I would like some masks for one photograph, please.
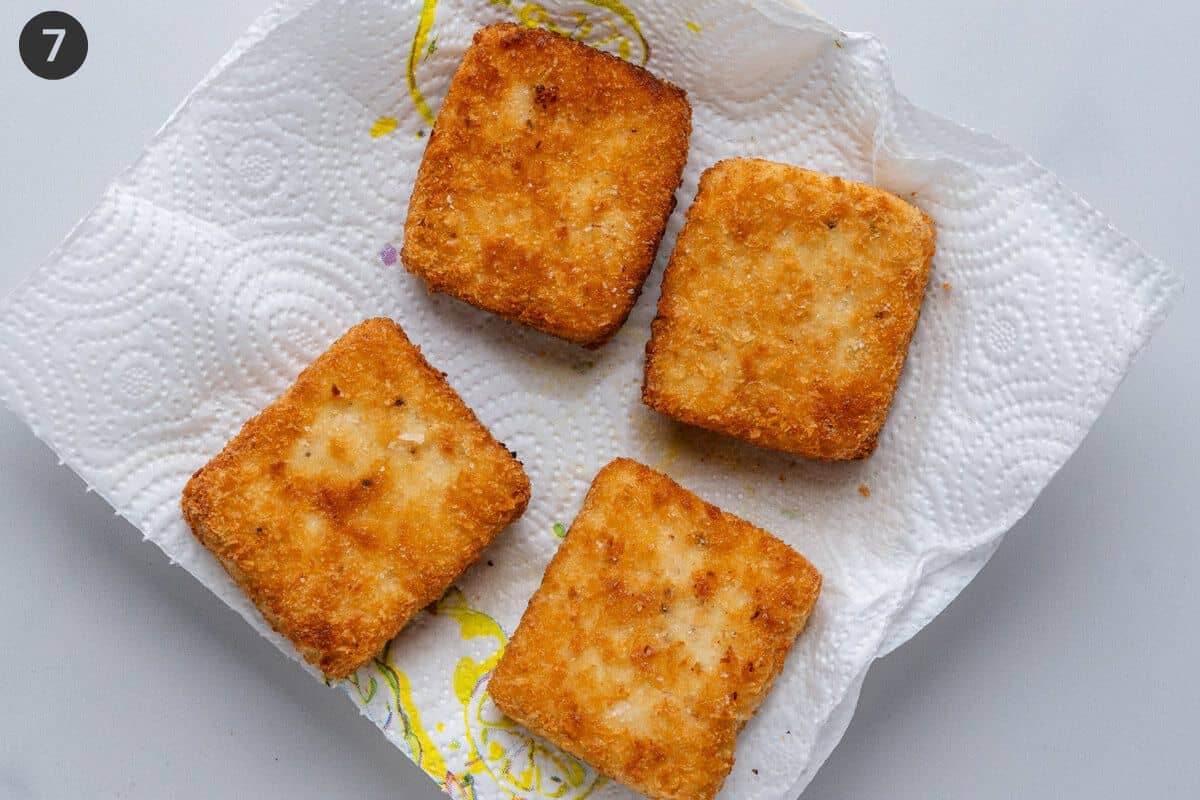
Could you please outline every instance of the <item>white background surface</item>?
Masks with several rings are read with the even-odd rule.
[[[1190,797],[1200,793],[1200,690],[1195,620],[1200,609],[1200,482],[1198,478],[1200,367],[1200,203],[1200,69],[1193,48],[1200,7],[1179,1],[1141,4],[1136,24],[1126,3],[913,0],[903,4],[852,0],[817,5],[847,29],[872,30],[891,46],[899,88],[923,106],[989,132],[1035,155],[1152,252],[1179,268],[1192,286],[1086,441],[972,586],[928,629],[872,669],[850,732],[804,798],[999,798]],[[0,798],[382,797],[429,800],[441,795],[340,696],[309,678],[91,494],[10,412],[0,411],[0,614],[5,656],[0,662]],[[24,21],[47,5],[7,0],[0,9],[0,292],[7,291],[59,241],[268,0],[209,0],[204,3],[79,2],[61,6],[84,22],[92,45],[82,71],[53,84],[30,76],[18,59],[16,41]]]

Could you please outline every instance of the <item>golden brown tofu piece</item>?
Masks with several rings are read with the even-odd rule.
[[[600,471],[489,683],[489,694],[504,712],[533,731],[642,794],[657,800],[705,800],[716,795],[733,766],[736,735],[761,704],[818,598],[822,577],[808,561],[774,536],[698,498],[667,477],[631,460],[617,459]]]
[[[409,206],[402,257],[405,266],[431,288],[545,332],[587,346],[598,346],[611,337],[629,315],[655,257],[687,157],[691,110],[684,92],[641,68],[561,35],[505,23],[478,30],[452,81],[426,149]]]
[[[873,451],[890,406],[918,318],[934,252],[935,228],[930,218],[914,206],[880,189],[756,158],[721,161],[705,172],[668,266],[647,352],[643,400],[647,405],[676,419],[768,447],[813,458],[836,460],[865,458]]]
[[[276,631],[292,641],[301,654],[330,678],[343,678],[377,653],[417,611],[439,597],[503,528],[522,514],[530,498],[530,485],[519,462],[496,440],[392,320],[373,318],[352,328],[312,364],[281,397],[248,422],[223,451],[194,475],[183,492],[183,514],[197,537],[215,555]]]

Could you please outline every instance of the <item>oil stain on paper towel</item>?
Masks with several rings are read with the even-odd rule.
[[[366,713],[385,715],[383,728],[401,735],[415,762],[452,797],[475,800],[477,785],[497,787],[510,798],[560,798],[564,800],[584,800],[607,779],[556,747],[525,730],[498,710],[485,691],[487,680],[509,640],[500,625],[488,615],[471,607],[460,589],[453,587],[429,610],[435,623],[456,625],[461,641],[487,644],[483,658],[461,655],[448,678],[454,696],[462,708],[465,735],[453,739],[438,735],[446,729],[439,723],[432,732],[422,719],[411,680],[393,659],[391,642],[374,661],[348,680]]]

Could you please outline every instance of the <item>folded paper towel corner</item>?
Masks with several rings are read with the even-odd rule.
[[[615,456],[630,456],[666,472],[688,488],[794,544],[825,574],[825,594],[770,697],[739,738],[738,761],[721,796],[765,800],[795,797],[845,731],[869,663],[919,630],[962,589],[1077,446],[1179,292],[1181,282],[1032,160],[995,141],[919,110],[894,91],[884,48],[870,36],[847,34],[793,8],[769,1],[543,3],[532,17],[515,4],[484,0],[364,1],[352,12],[332,0],[279,3],[223,58],[56,251],[0,305],[0,397],[113,507],[288,654],[292,654],[182,523],[177,500],[188,477],[345,328],[373,315],[397,318],[497,437],[524,456],[535,495],[527,512],[448,593],[343,686],[354,703],[453,797],[630,797],[627,791],[504,719],[486,694],[487,678],[559,541],[554,530],[574,516],[592,474]],[[724,157],[758,156],[870,182],[910,198],[938,222],[940,251],[888,427],[869,462],[836,465],[808,463],[675,427],[639,405],[636,386],[662,268],[683,216],[674,214],[646,291],[623,329],[600,355],[588,355],[428,293],[394,265],[407,200],[431,124],[459,58],[477,27],[524,14],[523,21],[569,32],[651,69],[688,90],[695,128],[678,207],[688,207],[701,170]]]

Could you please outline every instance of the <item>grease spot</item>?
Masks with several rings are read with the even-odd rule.
[[[373,138],[379,138],[395,131],[398,126],[398,120],[393,117],[379,117],[373,124],[370,130],[370,136]]]

